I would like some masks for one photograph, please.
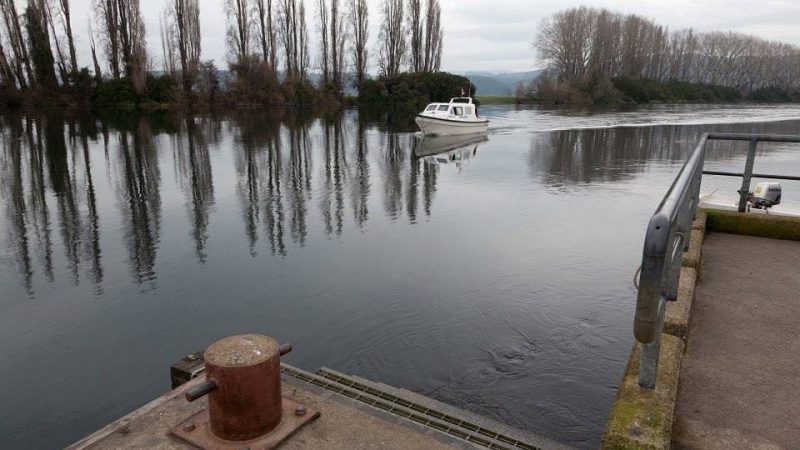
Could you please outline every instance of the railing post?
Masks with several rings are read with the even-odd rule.
[[[642,344],[642,351],[640,359],[638,384],[642,387],[648,389],[654,389],[656,384],[656,378],[660,352],[663,326],[663,322],[666,303],[662,296],[659,300],[657,328],[655,339],[651,342],[646,344]]]
[[[738,211],[741,213],[746,212],[747,200],[750,190],[750,186],[756,154],[756,150],[758,142],[757,138],[752,138],[750,142],[745,169],[743,175],[742,183],[740,191],[740,198],[738,207]]]

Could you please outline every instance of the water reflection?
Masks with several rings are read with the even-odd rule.
[[[568,130],[533,134],[528,162],[533,176],[549,186],[558,188],[583,184],[616,182],[630,180],[647,170],[654,161],[682,164],[696,145],[701,133],[711,130],[709,126],[670,126],[666,127],[629,127]],[[743,157],[746,143],[711,141],[709,145],[706,160],[721,161]],[[762,123],[717,125],[712,129],[723,132],[753,133],[763,129]],[[796,126],[791,122],[770,124],[776,133],[796,134]],[[763,145],[758,148],[761,155],[770,152],[769,146]]]
[[[319,118],[301,114],[265,113],[228,117],[120,116],[100,119],[91,116],[63,117],[54,114],[3,116],[2,186],[6,241],[12,261],[28,294],[33,295],[37,271],[50,284],[62,275],[78,286],[84,272],[98,295],[103,293],[104,267],[119,255],[104,254],[101,237],[122,240],[129,271],[137,284],[157,288],[157,264],[161,246],[164,201],[184,204],[195,260],[204,265],[209,259],[208,246],[220,189],[225,193],[232,185],[239,204],[240,224],[251,256],[256,257],[263,248],[273,255],[286,256],[293,246],[304,247],[315,230],[330,238],[340,238],[350,226],[364,231],[377,206],[390,221],[405,216],[411,224],[431,215],[442,166],[453,165],[461,171],[488,139],[484,136],[420,138],[413,134],[386,131],[384,122],[372,122],[352,111]],[[677,165],[686,158],[701,128],[686,126],[573,130],[531,134],[528,160],[531,176],[547,186],[561,188],[585,184],[631,180],[657,160]],[[711,161],[741,157],[742,149],[731,143],[713,146],[708,157]],[[174,173],[179,198],[163,186],[163,173]],[[757,131],[759,124],[718,126],[719,130]],[[112,193],[117,213],[97,204]],[[792,132],[792,123],[773,125],[779,131]],[[62,258],[65,271],[59,275],[56,269]],[[232,156],[233,174],[225,161]],[[55,244],[63,249],[56,254]]]
[[[60,447],[150,399],[164,388],[155,371],[186,351],[242,329],[261,330],[296,341],[304,348],[291,363],[310,370],[325,365],[436,396],[440,400],[586,448],[595,448],[630,345],[631,273],[641,255],[641,232],[658,200],[703,131],[796,133],[797,122],[754,125],[670,126],[540,132],[528,125],[495,129],[489,141],[424,140],[386,125],[389,120],[348,111],[325,117],[279,113],[189,117],[175,114],[94,116],[0,115],[0,354],[8,364],[0,365],[0,378],[17,387],[0,398],[0,420],[12,432],[0,434],[0,447],[16,448],[36,437],[44,447]],[[764,144],[758,171],[789,173],[798,166],[795,155]],[[719,143],[707,155],[713,168],[740,165],[747,144]],[[99,364],[108,368],[111,380],[128,375],[132,394],[120,401],[117,383],[98,383],[87,371]],[[76,388],[65,391],[49,381],[54,370]],[[47,416],[68,418],[44,430],[37,425]],[[175,323],[204,324],[176,330]]]
[[[307,130],[308,120],[294,118],[286,128],[286,135],[282,137],[281,121],[261,116],[251,116],[237,120],[235,124],[235,141],[237,149],[236,167],[238,183],[238,193],[242,207],[242,214],[251,255],[255,256],[261,228],[266,236],[272,253],[286,255],[285,228],[287,202],[290,212],[290,228],[292,240],[302,245],[305,241],[307,208],[306,203],[310,195],[311,179],[311,165]],[[289,169],[284,171],[284,147],[288,149]],[[288,188],[288,195],[283,194]]]
[[[119,140],[116,181],[115,185],[120,215],[123,220],[123,238],[126,245],[130,267],[134,277],[138,283],[149,283],[150,287],[155,287],[156,273],[154,269],[156,262],[160,234],[161,200],[160,188],[161,176],[156,146],[149,121],[142,117],[136,123],[133,130],[121,129],[118,136]]]
[[[214,190],[211,159],[209,153],[209,143],[216,144],[219,136],[219,124],[207,119],[200,119],[199,123],[195,118],[185,118],[179,125],[179,131],[173,136],[172,143],[179,175],[179,181],[187,198],[186,204],[188,208],[192,226],[191,235],[195,244],[195,253],[200,263],[205,263],[207,256],[205,248],[208,237],[209,214],[214,204]]]
[[[469,147],[472,149],[477,149],[477,144],[488,141],[488,136],[485,134],[469,134],[467,135],[441,136],[424,136],[417,141],[414,152],[417,157],[422,157],[429,156]]]
[[[87,140],[90,132],[86,122],[80,121],[78,132],[74,121],[65,123],[62,117],[51,114],[35,118],[18,116],[5,116],[3,122],[3,152],[1,165],[7,240],[27,292],[33,296],[34,258],[38,259],[40,269],[48,283],[56,280],[51,215],[55,214],[66,267],[65,276],[74,284],[80,284],[81,270],[85,265],[90,281],[97,286],[104,280],[99,239],[99,219]]]
[[[423,137],[419,140],[414,148],[414,152],[417,157],[423,158],[426,164],[434,165],[455,165],[460,171],[464,168],[468,162],[474,158],[477,154],[479,144],[487,141],[488,137],[484,134],[476,135],[446,136]]]

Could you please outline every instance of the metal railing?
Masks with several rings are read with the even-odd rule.
[[[738,212],[745,212],[752,178],[791,180],[800,181],[800,177],[753,173],[757,144],[761,142],[783,142],[800,143],[800,136],[756,134],[707,133],[702,136],[698,144],[670,187],[648,225],[644,245],[634,326],[634,335],[643,345],[639,369],[639,385],[652,390],[655,386],[666,302],[676,300],[683,254],[688,248],[692,222],[698,206],[702,174],[742,177]],[[749,141],[749,148],[744,173],[716,171],[704,171],[707,142],[711,140]]]

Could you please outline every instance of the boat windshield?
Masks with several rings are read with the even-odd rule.
[[[432,104],[427,106],[426,111],[434,111],[437,107],[437,105],[436,104]]]
[[[439,111],[447,111],[449,109],[449,105],[439,105],[438,108]]]

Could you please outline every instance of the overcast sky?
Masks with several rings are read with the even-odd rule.
[[[640,14],[672,29],[693,28],[698,31],[729,30],[753,34],[768,39],[800,45],[800,0],[490,0],[440,0],[445,39],[442,69],[459,72],[474,70],[498,72],[531,70],[540,66],[531,47],[539,22],[544,18],[560,10],[582,5],[608,8],[618,12]],[[200,0],[202,36],[202,59],[214,59],[218,67],[225,67],[225,21],[221,0]],[[73,23],[81,65],[91,66],[88,33],[88,21],[95,21],[91,7],[92,0],[73,0]],[[165,0],[140,0],[146,24],[148,47],[153,60],[159,68],[162,54],[159,31],[159,17],[163,11]],[[378,36],[380,0],[368,0],[370,9],[370,71],[376,71],[375,44]],[[304,0],[313,20],[316,15],[312,0]],[[315,45],[315,24],[312,20],[309,25]],[[96,31],[100,26],[92,24]]]

